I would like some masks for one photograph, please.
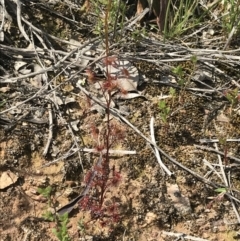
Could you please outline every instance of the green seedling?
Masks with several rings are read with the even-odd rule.
[[[43,215],[43,218],[49,221],[53,221],[56,223],[56,229],[55,227],[52,231],[60,241],[70,241],[67,230],[67,225],[69,221],[68,217],[68,213],[66,213],[63,215],[59,216],[55,214],[54,214],[50,211],[47,210]],[[55,204],[52,197],[53,197],[53,190],[51,186],[49,186],[45,188],[38,188],[37,192],[43,196],[43,197],[47,198],[48,202],[48,207],[54,208],[55,210]]]
[[[39,188],[38,187],[37,192],[47,199],[48,201],[48,205],[51,206],[52,202],[51,203],[52,199],[51,201],[52,192],[52,188],[53,187],[49,186],[45,188]]]
[[[194,55],[193,56],[192,55],[190,59],[191,61],[195,66],[197,63],[197,57],[198,56]]]
[[[228,100],[231,104],[232,108],[233,107],[237,104],[238,104],[239,100],[239,95],[238,90],[239,92],[238,88],[234,88],[236,89],[231,90],[225,93],[227,94],[225,95]]]
[[[228,90],[225,94],[225,96],[230,103],[231,104],[230,113],[231,115],[232,113],[232,108],[234,108],[239,102],[240,98],[239,89],[237,88],[234,89],[229,91]]]
[[[169,115],[170,111],[170,107],[167,106],[165,100],[160,100],[159,102],[160,116],[162,120],[165,124],[167,123],[167,119]]]
[[[228,191],[227,190],[226,188],[219,188],[215,189],[215,192],[222,194],[224,194]]]
[[[181,89],[179,97],[179,103],[181,99],[184,95],[184,86],[185,86],[187,81],[184,78],[184,72],[182,66],[183,65],[178,65],[178,66],[172,69],[173,73],[177,76],[178,80],[177,82]]]
[[[170,96],[171,94],[172,100],[172,106],[173,106],[175,101],[176,95],[176,90],[174,88],[170,87],[169,92]]]
[[[179,96],[179,102],[184,96],[185,90],[190,82],[195,72],[197,64],[197,56],[195,55],[191,56],[191,57],[189,61],[187,61],[188,65],[185,67],[181,64],[176,67],[172,69],[173,73],[177,76],[178,80],[178,85],[180,86],[181,90]]]
[[[49,186],[45,188],[38,188],[37,192],[43,196],[48,199],[51,197],[52,192],[52,188],[53,187]]]
[[[52,201],[52,197],[51,199],[52,193],[52,188],[53,187],[49,186],[45,188],[39,188],[38,187],[37,192],[40,194],[48,200],[48,207],[52,207],[53,206]],[[55,217],[53,213],[50,211],[46,210],[44,214],[41,216],[46,220],[51,221],[55,221]]]
[[[183,87],[186,82],[184,78],[184,73],[183,69],[181,65],[176,66],[178,67],[173,68],[173,70],[172,70],[174,74],[176,74],[179,80],[178,79],[178,84]]]
[[[187,83],[186,81],[185,87],[190,83],[193,76],[196,72],[197,64],[197,62],[198,60],[196,55],[192,55],[190,59],[190,66],[189,73],[187,79]]]
[[[44,219],[52,222],[55,221],[55,215],[50,211],[46,210],[44,214],[42,216]]]
[[[57,226],[57,228],[55,228],[52,230],[53,232],[60,241],[70,241],[70,238],[68,234],[67,225],[69,222],[68,213],[66,213],[58,217]]]
[[[6,104],[6,100],[4,100],[0,102],[0,108],[1,108]]]
[[[131,34],[131,36],[135,43],[137,43],[141,42],[142,36],[147,36],[147,33],[145,28],[140,28],[142,29],[134,29]]]
[[[207,206],[208,209],[211,209],[214,203],[222,201],[227,191],[227,188],[219,188],[215,189],[215,193],[216,191],[218,194],[218,195],[214,197],[211,197],[212,200],[210,202]]]
[[[1,108],[6,104],[7,100],[4,96],[6,95],[0,93],[0,108]]]

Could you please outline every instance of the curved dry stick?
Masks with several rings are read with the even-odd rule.
[[[160,156],[159,152],[155,146],[153,150],[158,162],[160,166],[170,177],[174,175],[173,174],[165,165],[162,161]],[[155,118],[151,117],[150,125],[150,129],[151,137],[152,142],[156,144],[154,130],[154,119]]]
[[[25,39],[30,43],[31,43],[31,42],[22,25],[21,20],[21,4],[20,0],[14,0],[17,6],[17,21],[19,29]]]

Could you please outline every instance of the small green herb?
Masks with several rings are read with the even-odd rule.
[[[173,70],[172,70],[174,74],[176,74],[178,78],[178,83],[180,86],[184,86],[184,85],[186,82],[184,78],[184,73],[183,69],[181,65],[176,66],[178,67],[173,68]]]
[[[194,54],[191,58],[191,60],[194,65],[196,65],[197,61],[197,56],[195,55]]]
[[[67,225],[69,222],[68,213],[64,213],[66,214],[59,216],[58,224],[57,228],[55,228],[52,230],[53,232],[60,241],[70,241],[70,238],[68,234]]]
[[[60,241],[70,241],[70,239],[67,230],[67,225],[69,221],[68,217],[68,213],[64,214],[65,215],[58,216],[55,214],[47,210],[42,216],[43,216],[43,218],[47,220],[56,222],[56,229],[55,227],[52,231]],[[42,195],[44,197],[48,199],[48,207],[54,208],[54,210],[56,206],[56,202],[52,201],[55,200],[52,198],[53,194],[53,188],[50,186],[43,188],[38,188],[38,193]]]
[[[225,94],[226,99],[227,98],[231,105],[230,110],[230,116],[232,112],[232,110],[238,103],[239,103],[240,99],[239,89],[237,88],[235,88],[235,89],[227,91]]]
[[[234,88],[236,89],[231,90],[226,93],[226,97],[231,104],[233,106],[237,104],[239,100],[238,96],[239,98],[238,90],[239,92],[238,88]]]
[[[55,218],[54,214],[50,211],[45,211],[45,213],[41,216],[46,220],[51,221],[51,222],[55,220]]]
[[[174,104],[174,103],[176,96],[176,90],[174,88],[170,87],[169,91],[169,95],[170,94],[172,98],[172,102],[171,106],[175,105]]]
[[[170,111],[170,107],[168,107],[166,106],[166,102],[164,100],[160,100],[159,102],[160,116],[164,123],[167,123],[167,119],[169,115]]]
[[[50,197],[52,193],[52,188],[53,187],[49,186],[45,188],[38,188],[37,191],[38,193],[42,195],[42,196],[46,198],[50,198]]]
[[[176,90],[174,88],[170,87],[169,92],[172,97],[174,97],[176,94]]]

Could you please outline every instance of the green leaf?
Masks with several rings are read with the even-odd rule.
[[[224,193],[228,190],[225,188],[218,188],[214,190],[216,191],[214,192],[223,193]]]
[[[159,106],[160,110],[162,110],[166,108],[166,102],[164,100],[160,100],[162,101],[159,101]]]
[[[195,55],[194,54],[191,58],[191,60],[193,63],[194,64],[198,63],[197,62],[197,56]]]
[[[49,211],[46,211],[42,216],[43,218],[50,221],[54,221],[54,219],[55,219],[53,214]]]
[[[176,90],[172,87],[170,87],[169,91],[170,95],[175,96],[176,94]]]
[[[167,107],[166,110],[166,114],[169,114],[170,112],[170,107]]]
[[[68,213],[66,213],[64,214],[59,216],[59,219],[61,222],[68,223],[69,219],[68,221]]]
[[[181,86],[185,86],[183,85],[187,82],[183,79],[180,79],[178,82],[178,84]]]
[[[53,187],[49,186],[45,188],[39,188],[38,187],[37,192],[46,198],[49,198],[51,196],[52,188]]]
[[[178,65],[177,67],[173,69],[173,73],[174,73],[179,76],[181,76],[179,77],[183,76],[183,70],[181,65]]]

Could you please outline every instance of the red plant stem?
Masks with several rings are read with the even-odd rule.
[[[107,101],[106,99],[107,107],[106,111],[107,113],[107,128],[106,145],[106,158],[107,164],[109,161],[109,151],[110,145],[109,147],[110,129],[110,108],[111,98],[111,94],[108,90],[107,97]],[[107,11],[106,9],[105,18],[105,36],[106,54],[106,58],[108,58],[109,54],[109,40],[108,36],[109,32],[108,25],[108,18],[110,10],[111,10],[112,0],[108,0]],[[110,74],[109,76],[109,71],[108,67],[109,67],[107,64],[106,68],[107,72],[106,71],[106,75],[109,81],[110,78],[111,80]],[[108,63],[108,61],[106,62]]]
[[[113,0],[108,0],[107,11],[106,9],[105,16],[105,37],[106,53],[106,57],[110,56],[109,55],[109,41],[108,34],[109,36],[108,21],[109,13],[111,9],[112,1]]]
[[[107,91],[106,102],[107,107],[106,109],[107,119],[106,138],[106,152],[104,155],[104,161],[102,162],[103,172],[103,181],[101,187],[100,205],[102,206],[104,199],[104,197],[105,191],[107,187],[107,183],[109,175],[109,159],[110,139],[110,132],[111,134],[110,125],[110,113],[111,95],[111,91],[109,90]],[[109,32],[108,23],[109,13],[111,9],[112,1],[113,0],[108,0],[107,9],[105,13],[105,38],[106,54],[106,58],[108,58],[109,54]],[[108,60],[107,62],[106,71],[107,81],[111,81],[111,77],[109,74],[109,69]],[[104,89],[103,92],[104,94]]]
[[[104,89],[100,84],[103,94],[106,100],[107,127],[106,130],[105,141],[106,147],[105,145],[106,152],[100,151],[100,155],[99,159],[97,163],[97,166],[102,168],[102,174],[101,178],[102,178],[100,186],[100,208],[103,205],[105,192],[108,186],[109,174],[110,174],[109,161],[109,152],[111,145],[110,140],[111,136],[110,115],[111,103],[112,99],[111,92],[111,88],[106,91]],[[71,201],[66,205],[57,211],[58,213],[59,214],[70,213],[72,210],[75,204],[80,201],[88,194],[90,190],[93,186],[94,180],[98,175],[97,170],[94,170],[92,173],[90,178],[85,188],[81,194]],[[105,34],[106,56],[107,60],[106,63],[106,81],[112,81],[112,78],[110,74],[109,76],[109,67],[112,63],[108,63],[109,51],[109,39],[108,35],[109,33],[108,24],[108,20],[110,9],[111,11],[112,0],[108,0],[107,11],[106,9],[105,18]],[[85,93],[85,90],[82,91]]]
[[[107,184],[109,173],[108,169],[109,169],[108,163],[106,163],[106,160],[104,160],[103,165],[103,181],[101,187],[100,202],[100,206],[102,207],[104,199],[105,192],[107,188]]]
[[[106,145],[106,157],[108,163],[109,153],[109,146],[110,128],[110,109],[111,97],[111,93],[108,92],[107,95],[108,95],[106,99],[107,107],[106,111],[107,113],[107,128]],[[112,1],[113,0],[108,0],[107,11],[106,9],[105,18],[105,38],[106,54],[106,58],[108,58],[109,54],[109,41],[108,34],[109,36],[108,21],[109,13],[111,9]],[[108,79],[107,80],[111,79],[110,78],[109,71],[108,67],[109,67],[107,63],[106,70],[106,75]],[[107,62],[108,64],[108,61]]]

